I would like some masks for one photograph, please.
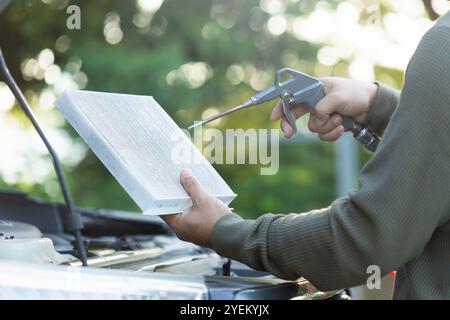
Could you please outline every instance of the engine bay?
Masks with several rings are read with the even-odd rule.
[[[211,250],[179,240],[158,216],[146,216],[135,213],[110,210],[93,210],[77,208],[84,224],[83,239],[88,252],[88,269],[112,272],[121,271],[161,280],[173,276],[178,280],[195,278],[205,286],[206,290],[203,299],[347,299],[346,291],[322,292],[318,291],[306,280],[302,278],[296,281],[287,281],[279,279],[268,273],[254,270],[241,263],[221,257]],[[0,195],[0,261],[8,261],[31,263],[38,265],[67,267],[73,269],[84,269],[74,247],[74,236],[68,232],[65,222],[69,214],[64,205],[48,203],[29,197],[26,193],[11,191],[2,191]]]

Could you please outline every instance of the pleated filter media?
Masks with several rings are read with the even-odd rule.
[[[72,90],[63,93],[57,100],[55,104],[69,122],[145,214],[162,214],[179,213],[191,205],[190,199],[179,182],[179,175],[182,169],[190,169],[208,192],[228,205],[237,196],[212,166],[201,154],[190,140],[157,102],[150,96],[143,96]]]

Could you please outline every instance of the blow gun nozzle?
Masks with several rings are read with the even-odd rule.
[[[252,99],[250,99],[239,105],[229,109],[221,113],[211,116],[204,120],[197,122],[196,122],[192,125],[188,127],[188,131],[196,127],[201,126],[208,123],[239,110],[253,105],[257,103]]]

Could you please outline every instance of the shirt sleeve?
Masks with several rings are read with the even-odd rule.
[[[369,128],[377,135],[382,136],[386,127],[390,120],[392,115],[396,108],[399,102],[400,92],[389,87],[385,85],[380,82],[374,82],[378,86],[378,90],[373,105],[369,109],[366,119],[366,123]]]
[[[367,268],[371,265],[379,265],[383,274],[399,268],[409,261],[420,255],[435,230],[449,219],[450,207],[450,95],[450,45],[449,28],[434,27],[423,38],[410,62],[398,106],[394,112],[376,152],[361,171],[359,190],[332,203],[330,207],[301,214],[266,214],[255,220],[244,220],[233,213],[222,218],[214,226],[213,247],[219,254],[241,261],[258,270],[266,270],[282,278],[289,279],[306,278],[320,290],[330,290],[362,284],[367,280]],[[377,105],[390,110],[394,104],[394,99],[381,93]],[[378,131],[382,130],[386,121],[379,121],[374,115],[380,111],[374,109],[370,123]],[[388,108],[382,104],[387,99]]]

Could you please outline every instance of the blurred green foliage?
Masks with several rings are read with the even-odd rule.
[[[24,80],[20,67],[24,60],[35,56],[46,47],[54,51],[56,64],[66,71],[69,62],[75,59],[82,61],[81,69],[88,78],[86,89],[134,94],[153,95],[182,128],[199,118],[205,109],[213,107],[219,109],[234,105],[250,96],[254,91],[247,80],[234,84],[227,72],[232,64],[243,66],[248,74],[261,72],[262,81],[269,86],[273,80],[274,71],[281,66],[288,66],[316,75],[318,45],[299,40],[290,33],[275,36],[266,30],[265,24],[271,15],[260,9],[260,0],[188,0],[165,0],[157,13],[144,15],[134,1],[105,0],[91,1],[70,1],[80,6],[82,15],[82,30],[67,30],[66,25],[66,0],[28,0],[14,2],[0,17],[0,43],[8,60],[12,72],[25,92],[38,94],[48,85],[42,80]],[[279,173],[272,176],[261,176],[257,165],[221,165],[215,166],[239,196],[232,205],[239,214],[248,217],[256,217],[266,212],[298,212],[329,205],[335,196],[333,153],[332,144],[314,141],[298,143],[281,143]],[[98,208],[104,207],[128,210],[137,209],[133,202],[93,154],[88,152],[84,160],[74,167],[67,166],[66,170],[77,205]],[[271,105],[267,104],[229,117],[220,123],[219,128],[277,128],[269,120]],[[202,85],[193,89],[183,78],[168,82],[168,73],[189,62],[203,62],[210,66],[213,76]],[[292,17],[309,15],[315,8],[317,0],[303,0],[300,4],[295,1],[284,1],[287,13]],[[123,39],[115,45],[105,42],[104,29],[107,17],[119,18]],[[331,75],[347,76],[348,61],[340,60],[335,66],[322,68]],[[401,86],[402,72],[377,67],[376,74],[388,74],[396,87]],[[47,199],[47,193],[41,185],[19,184],[14,186]],[[61,52],[55,50],[56,40],[65,35],[70,39],[70,46]],[[79,139],[73,130],[66,125],[73,139]],[[369,156],[361,150],[363,163]],[[341,1],[329,1],[330,6],[335,6]],[[12,112],[21,116],[16,107]]]

